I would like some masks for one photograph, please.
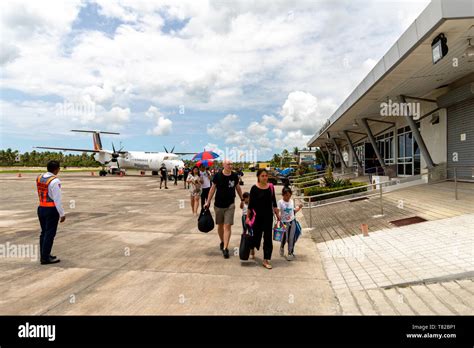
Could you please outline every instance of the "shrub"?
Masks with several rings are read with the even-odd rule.
[[[324,200],[336,197],[367,191],[367,187],[362,187],[358,189],[355,189],[351,191],[338,192],[345,189],[357,187],[362,186],[366,186],[366,183],[360,182],[353,182],[343,186],[335,187],[312,187],[304,189],[304,196],[311,196],[326,193],[333,192],[333,194],[326,195],[321,197],[312,197],[311,200],[312,202],[322,200]]]

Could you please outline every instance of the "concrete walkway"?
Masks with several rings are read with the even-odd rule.
[[[453,183],[420,185],[384,194],[384,215],[380,216],[379,198],[375,197],[365,200],[316,207],[311,214],[313,229],[311,233],[321,253],[326,272],[338,299],[338,311],[343,314],[434,315],[474,315],[474,185],[467,183],[459,183],[459,200],[454,199]],[[396,228],[390,221],[418,215],[430,221]],[[360,223],[367,223],[369,227],[369,237],[361,236]],[[310,215],[306,209],[305,216],[309,222]]]
[[[309,233],[305,232],[296,247],[297,260],[289,262],[278,256],[278,243],[274,242],[273,269],[267,270],[261,266],[262,250],[257,255],[258,262],[241,262],[236,254],[226,261],[222,256],[216,231],[205,234],[198,231],[190,210],[188,192],[183,189],[182,183],[177,187],[170,185],[170,190],[158,189],[158,178],[133,176],[117,177],[93,177],[85,174],[62,174],[65,207],[68,214],[66,223],[60,226],[53,251],[62,261],[57,265],[40,266],[38,260],[22,257],[0,257],[0,314],[41,314],[81,314],[85,315],[156,314],[176,315],[187,314],[264,314],[335,314],[339,312],[335,295],[325,274],[319,252]],[[0,202],[0,246],[37,246],[39,228],[36,213],[37,200],[34,181],[36,174],[26,174],[20,179],[11,174],[2,174],[0,178],[0,189],[7,198]],[[238,248],[241,232],[240,209],[237,209],[231,247]],[[245,190],[249,190],[256,179],[245,176]]]

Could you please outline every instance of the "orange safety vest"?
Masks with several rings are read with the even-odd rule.
[[[52,176],[48,178],[44,178],[42,174],[37,177],[37,188],[39,199],[39,203],[40,207],[55,207],[55,205],[54,201],[48,194],[48,189],[50,182],[56,178],[56,176]]]

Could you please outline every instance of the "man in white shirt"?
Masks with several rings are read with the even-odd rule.
[[[40,241],[41,264],[51,264],[61,262],[56,257],[51,255],[51,252],[54,240],[57,230],[58,222],[65,222],[65,214],[62,207],[61,196],[61,182],[56,176],[60,170],[59,162],[55,161],[49,161],[47,165],[47,173],[39,175],[36,180],[39,199],[39,206],[37,212],[41,228]]]

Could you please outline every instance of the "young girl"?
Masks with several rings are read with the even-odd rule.
[[[243,233],[246,233],[248,228],[246,222],[247,212],[249,201],[250,194],[248,192],[244,192],[243,195],[244,200],[241,202],[240,207],[242,210],[242,221]]]
[[[202,188],[201,187],[201,178],[199,173],[199,169],[196,165],[189,174],[186,181],[189,185],[190,184],[189,188],[190,192],[191,206],[193,213],[194,217],[198,215],[199,202]]]
[[[280,212],[281,221],[285,226],[287,232],[283,235],[280,248],[280,256],[284,257],[284,247],[286,242],[288,242],[288,251],[287,260],[289,261],[294,260],[294,249],[295,239],[296,225],[295,214],[300,211],[303,205],[299,204],[297,208],[295,209],[293,200],[291,200],[292,192],[289,187],[284,187],[282,191],[282,196],[283,198],[278,201],[278,208]]]

